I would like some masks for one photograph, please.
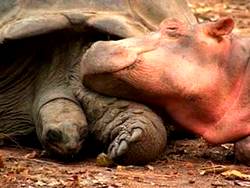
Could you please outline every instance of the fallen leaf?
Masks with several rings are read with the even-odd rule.
[[[112,162],[112,158],[111,160],[107,155],[108,154],[102,153],[98,155],[96,159],[97,166],[98,165],[104,167],[109,167],[114,165],[113,160]]]
[[[70,186],[68,187],[72,187],[76,188],[80,187],[80,181],[78,175],[73,175],[72,178],[73,180]]]
[[[233,170],[229,170],[227,171],[222,173],[223,176],[227,179],[236,179],[241,180],[250,181],[250,175],[239,172],[241,171]]]
[[[126,170],[126,167],[124,166],[118,165],[116,168],[116,170],[121,171]]]
[[[233,148],[234,146],[234,144],[228,143],[230,144],[226,143],[228,144],[221,144],[221,147],[228,150]]]
[[[50,179],[50,184],[49,182],[47,186],[50,187],[59,187],[57,186],[61,185],[61,183],[55,179]]]
[[[48,184],[42,181],[38,180],[35,184],[37,186],[44,187]]]
[[[227,186],[228,184],[224,182],[219,181],[215,181],[210,184],[213,186],[218,187]]]
[[[219,166],[206,167],[201,169],[200,174],[200,175],[204,175],[212,173],[217,174],[227,171],[231,168],[227,166],[217,165]]]
[[[146,168],[149,170],[153,171],[154,169],[154,167],[150,165],[146,165]]]
[[[4,168],[4,164],[2,156],[0,154],[0,168]]]
[[[237,185],[245,187],[250,187],[250,182],[249,181],[235,180],[234,184],[235,182],[235,185]]]
[[[195,179],[191,179],[187,182],[190,184],[194,184],[195,183]]]
[[[25,155],[24,157],[27,159],[33,159],[38,157],[41,155],[36,151],[35,150],[33,151],[32,152]]]

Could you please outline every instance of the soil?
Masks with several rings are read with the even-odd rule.
[[[185,140],[178,140],[170,144],[165,154],[157,161],[144,166],[125,166],[103,167],[97,165],[95,157],[93,157],[80,161],[64,164],[44,156],[40,150],[36,150],[29,148],[1,148],[0,153],[3,164],[0,163],[0,183],[1,187],[11,188],[18,187],[54,187],[58,188],[63,187],[95,187],[104,188],[133,187],[181,187],[185,188],[194,187],[237,187],[237,180],[227,180],[219,173],[229,169],[235,169],[246,174],[250,172],[250,168],[243,165],[235,164],[231,144],[214,147],[207,145],[203,140],[197,139],[187,139]],[[208,168],[211,172],[205,175],[202,175],[203,168]],[[219,167],[221,170],[217,170]]]
[[[157,161],[144,166],[124,166],[102,167],[97,165],[96,157],[91,157],[66,164],[52,159],[46,156],[42,150],[20,146],[10,147],[2,147],[0,150],[0,188],[14,188],[25,187],[29,188],[38,187],[54,187],[58,188],[63,187],[95,187],[104,188],[133,187],[168,187],[187,188],[196,187],[207,188],[211,187],[216,188],[223,187],[250,187],[250,167],[238,164],[234,158],[232,143],[218,146],[211,146],[207,144],[201,139],[197,138],[192,139],[185,139],[172,141],[169,145],[166,151]],[[200,22],[208,20],[213,20],[223,16],[230,16],[235,18],[237,27],[235,31],[243,35],[250,35],[250,0],[209,0],[205,1],[199,0],[190,0],[190,6]],[[238,176],[226,176],[222,174],[226,171],[230,172],[232,169],[237,170]]]

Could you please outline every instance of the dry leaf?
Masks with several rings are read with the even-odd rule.
[[[235,180],[235,185],[238,185],[244,187],[250,187],[250,182],[249,181]]]
[[[154,169],[154,167],[150,165],[146,165],[146,168],[149,170],[153,171]]]
[[[98,155],[96,159],[96,161],[97,165],[105,167],[109,167],[115,164],[113,162],[107,155],[108,154],[102,153]]]
[[[126,170],[126,167],[124,166],[119,165],[115,168],[117,169],[115,170],[122,171]]]
[[[73,180],[70,186],[71,187],[77,188],[80,187],[80,181],[78,175],[73,175],[72,178]]]
[[[222,173],[223,176],[227,179],[236,179],[241,180],[250,181],[250,175],[239,172],[241,171],[233,170],[229,170],[227,171]]]
[[[211,173],[218,174],[229,170],[231,168],[227,166],[217,165],[219,166],[206,167],[201,169],[200,174],[201,175],[205,175]]]
[[[25,155],[25,158],[28,159],[33,159],[39,157],[40,154],[36,151],[35,150],[33,151],[32,152]]]
[[[0,168],[4,168],[4,164],[1,154],[0,157]]]
[[[35,184],[36,186],[43,187],[47,186],[47,183],[46,183],[42,181],[38,180]]]

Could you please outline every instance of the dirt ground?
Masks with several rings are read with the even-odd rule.
[[[57,188],[64,187],[88,187],[107,188],[130,187],[168,187],[187,188],[192,187],[205,188],[214,187],[212,188],[231,187],[250,187],[250,167],[238,164],[234,159],[232,144],[227,144],[215,147],[210,146],[200,139],[185,139],[171,142],[165,154],[157,161],[145,166],[115,166],[111,168],[98,166],[95,157],[93,157],[68,164],[64,164],[50,159],[40,150],[31,148],[25,148],[20,146],[4,148],[0,148],[0,188],[16,188],[23,187],[27,188],[40,187],[53,187]],[[208,20],[213,20],[223,16],[230,16],[236,19],[237,26],[236,32],[240,32],[243,35],[250,35],[250,0],[190,0],[190,6],[200,22]]]
[[[235,163],[233,158],[232,145],[226,145],[215,147],[209,146],[199,139],[193,140],[179,140],[171,144],[164,155],[157,161],[145,166],[116,166],[111,168],[98,166],[94,157],[85,160],[67,164],[60,163],[47,158],[42,155],[41,151],[28,148],[4,148],[0,150],[0,155],[4,164],[0,165],[0,184],[2,188],[14,188],[25,187],[29,188],[38,187],[53,187],[57,188],[64,187],[89,187],[108,188],[131,187],[172,187],[184,188],[199,187],[241,187],[238,185],[249,182],[235,179],[229,180],[219,173],[230,169],[234,169],[246,174],[250,173],[250,168]]]

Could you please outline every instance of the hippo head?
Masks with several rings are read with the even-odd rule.
[[[234,26],[234,21],[230,18],[224,18],[215,22],[193,25],[187,25],[176,20],[164,20],[161,24],[158,31],[143,36],[115,41],[103,41],[95,43],[84,55],[81,62],[81,67],[83,78],[83,83],[88,87],[100,93],[112,96],[116,96],[157,105],[165,109],[167,113],[173,117],[182,127],[201,136],[209,142],[215,144],[235,141],[249,135],[250,133],[250,111],[247,106],[250,101],[247,92],[249,87],[246,83],[248,79],[247,73],[250,50],[249,43],[231,34]]]

